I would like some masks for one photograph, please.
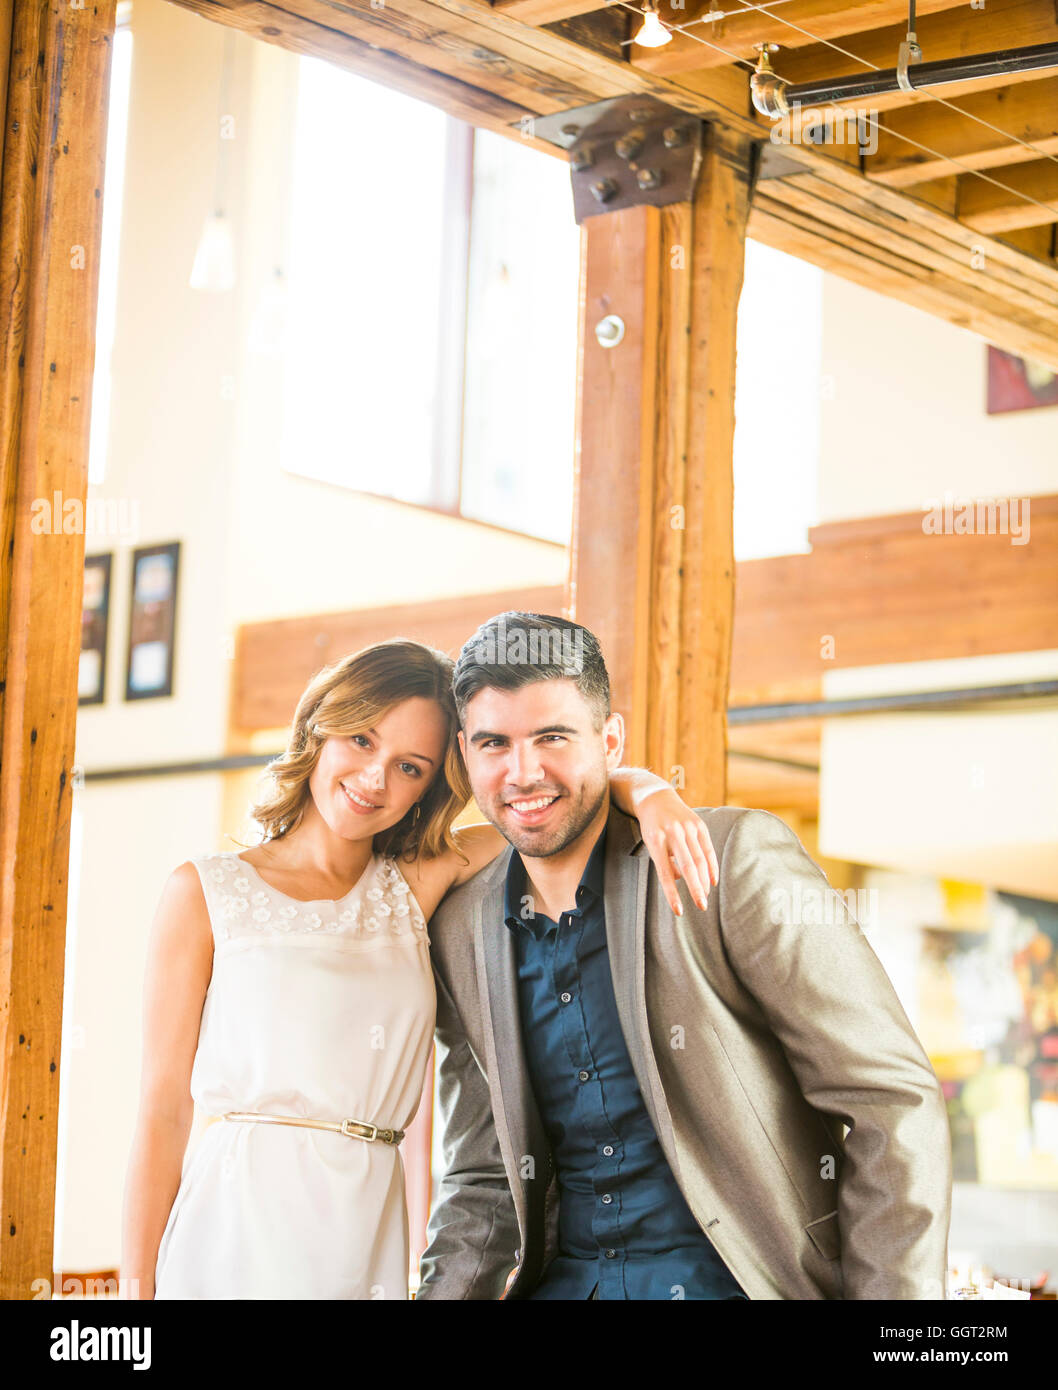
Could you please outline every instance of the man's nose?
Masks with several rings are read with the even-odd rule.
[[[508,762],[508,780],[519,787],[530,787],[543,780],[543,773],[538,750],[532,746],[522,748],[514,744],[511,750]]]

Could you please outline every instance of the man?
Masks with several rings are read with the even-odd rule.
[[[702,911],[682,887],[684,914],[678,918],[666,901],[635,821],[609,804],[608,775],[621,761],[624,721],[611,708],[606,667],[593,634],[563,619],[508,612],[483,625],[464,647],[453,674],[462,749],[477,805],[512,848],[447,898],[431,920],[446,1169],[432,1215],[419,1299],[943,1299],[951,1181],[950,1139],[940,1086],[882,967],[842,900],[782,821],[763,810],[697,808],[719,856],[719,882]]]

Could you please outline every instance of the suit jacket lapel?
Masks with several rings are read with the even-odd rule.
[[[608,823],[604,876],[604,893],[607,945],[619,1019],[643,1099],[659,1139],[670,1161],[674,1161],[675,1149],[671,1118],[651,1045],[645,994],[645,940],[650,860],[638,831],[638,822],[611,805]]]
[[[508,848],[490,868],[490,886],[476,906],[474,923],[476,960],[491,1101],[498,1138],[524,1241],[528,1221],[522,1165],[525,1157],[534,1154],[531,1135],[536,1108],[521,1043],[515,942],[503,916],[505,876],[513,848]]]

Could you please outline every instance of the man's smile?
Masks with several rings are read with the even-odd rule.
[[[560,794],[538,796],[533,798],[518,798],[505,803],[507,809],[512,812],[517,823],[525,825],[531,825],[539,823],[546,819],[552,806],[560,799]]]

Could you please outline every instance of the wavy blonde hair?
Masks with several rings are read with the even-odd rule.
[[[417,857],[434,858],[449,850],[459,852],[451,831],[452,822],[470,800],[471,790],[456,738],[459,723],[451,688],[454,661],[442,652],[412,639],[396,638],[371,645],[316,673],[299,700],[285,752],[267,766],[272,790],[251,808],[252,817],[263,827],[265,841],[283,838],[299,825],[311,794],[308,783],[326,738],[365,732],[396,705],[414,696],[434,700],[444,713],[447,729],[444,760],[420,800],[418,818],[413,807],[399,822],[374,836],[375,852],[411,860]]]

